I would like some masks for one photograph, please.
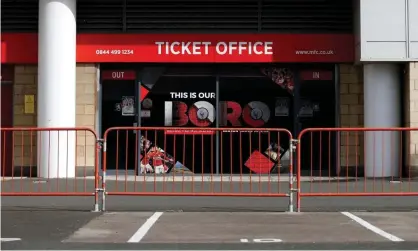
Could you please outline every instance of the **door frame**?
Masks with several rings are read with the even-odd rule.
[[[14,126],[14,79],[15,65],[3,65],[2,63],[1,68],[2,71],[0,83],[1,94],[7,87],[7,93],[10,93],[10,98],[8,104],[9,104],[6,108],[10,112],[7,120],[5,120],[9,122],[5,125],[0,126],[5,128]],[[6,143],[11,141],[13,132],[4,132],[6,136],[4,140],[3,137],[3,132],[0,136],[1,140],[1,144],[0,148],[2,148],[3,142],[6,142],[5,156],[3,156],[3,151],[0,153],[2,157],[5,157],[5,173],[3,173],[3,162],[2,160],[0,171],[0,176],[12,176],[14,172],[13,159],[14,158],[13,153],[14,146]],[[6,77],[3,79],[3,75]],[[4,121],[2,118],[2,122]]]
[[[124,70],[129,71],[136,71],[135,88],[135,93],[134,95],[136,100],[138,96],[139,98],[138,87],[138,74],[139,70],[138,69],[137,64],[109,63],[110,64],[102,63],[103,64],[98,63],[96,66],[96,101],[97,105],[96,106],[96,119],[97,123],[96,124],[95,129],[97,133],[98,140],[100,141],[104,139],[103,122],[103,103],[102,105],[103,99],[103,86],[102,71],[111,71],[113,70],[118,71]],[[99,174],[102,175],[103,169],[103,154],[99,154],[98,162]],[[139,109],[135,117],[136,122],[139,127],[138,116],[138,112],[140,113]],[[137,101],[138,105],[141,103]]]
[[[298,139],[298,137],[301,131],[298,117],[298,113],[300,109],[301,100],[300,91],[302,83],[300,77],[300,73],[304,70],[308,70],[312,69],[319,70],[324,69],[330,71],[332,71],[333,75],[332,79],[334,87],[334,98],[335,102],[334,115],[334,127],[337,128],[340,126],[340,71],[339,64],[335,63],[332,64],[328,63],[322,63],[318,65],[310,64],[298,64],[293,68],[294,72],[294,79],[295,85],[294,90],[294,99],[293,103],[295,111],[293,112],[294,120],[294,126],[295,130],[293,132],[294,139]],[[340,134],[341,133],[337,132],[333,141],[331,145],[335,146],[335,159],[333,162],[335,168],[330,175],[337,175],[341,168],[339,165],[340,151],[340,147],[337,142],[340,142]],[[295,154],[293,160],[294,169],[294,173],[296,174],[297,168],[297,157]]]

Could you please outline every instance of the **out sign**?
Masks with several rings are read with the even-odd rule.
[[[135,80],[136,78],[136,72],[131,70],[120,71],[112,70],[102,71],[102,80]]]

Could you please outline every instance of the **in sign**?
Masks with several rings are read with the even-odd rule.
[[[329,80],[333,80],[333,73],[332,71],[322,70],[305,70],[300,73],[301,79],[301,80],[308,81]]]

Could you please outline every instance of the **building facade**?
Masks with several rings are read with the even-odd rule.
[[[131,126],[135,125],[164,127],[195,126],[218,127],[284,127],[297,134],[305,127],[416,127],[418,120],[418,16],[411,11],[418,8],[418,0],[369,0],[311,1],[253,0],[231,1],[134,1],[124,0],[102,1],[51,0],[29,1],[20,0],[2,2],[2,85],[2,127],[87,127],[93,129],[101,138],[105,129],[114,126]],[[416,172],[418,164],[418,133],[412,132],[408,134],[408,145],[391,148],[370,143],[400,136],[391,134],[371,135],[350,140],[336,141],[335,155],[338,160],[337,172],[343,167],[362,166],[367,176],[396,176],[394,168],[381,166],[378,175],[367,171],[373,158],[366,157],[386,152],[382,161],[398,163],[400,158],[408,159],[408,176]],[[5,175],[13,172],[31,169],[51,146],[41,145],[29,135],[14,135],[11,168]],[[228,108],[232,101],[243,107],[253,100],[266,104],[270,117],[261,124],[254,120],[222,121],[218,111],[211,120],[211,107],[220,110],[224,101]],[[63,159],[58,159],[57,165],[94,166],[95,139],[92,135],[83,141],[63,135],[67,143],[60,147],[68,152],[76,151]],[[189,117],[184,123],[178,118],[168,117],[167,107],[180,104],[191,106],[197,101],[207,102],[202,106],[208,113],[209,123],[200,124]],[[287,105],[287,113],[273,116],[276,102]],[[289,107],[309,107],[311,111],[301,123],[300,111]],[[183,95],[193,93],[202,94],[201,99],[192,99]],[[123,112],[126,104],[132,101],[134,109]],[[66,176],[75,176],[77,172],[67,172]],[[252,95],[248,97],[242,94],[244,90]],[[266,79],[277,85],[271,86]]]

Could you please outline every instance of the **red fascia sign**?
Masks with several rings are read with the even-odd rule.
[[[314,62],[354,62],[354,39],[352,34],[232,34],[201,34],[195,35],[185,34],[77,34],[77,51],[76,60],[80,63],[124,62],[173,63],[236,63],[240,62],[257,63],[281,62],[285,63]],[[1,63],[20,64],[36,64],[38,51],[38,35],[34,33],[1,33]]]

